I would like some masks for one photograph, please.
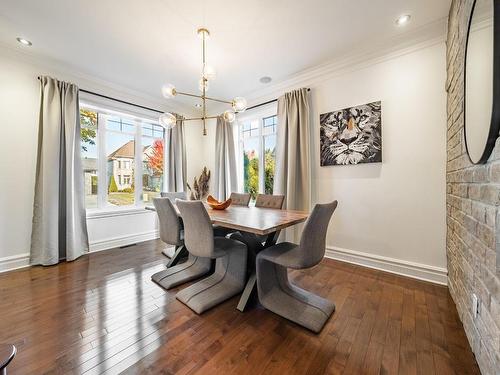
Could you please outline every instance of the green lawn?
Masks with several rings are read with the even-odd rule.
[[[130,205],[134,204],[134,194],[133,192],[129,193],[121,192],[114,192],[112,193],[108,193],[108,202],[113,205],[118,206]]]

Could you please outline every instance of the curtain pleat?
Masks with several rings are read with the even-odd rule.
[[[215,154],[216,158],[214,184],[214,195],[220,200],[224,200],[228,199],[232,192],[237,192],[237,187],[236,164],[235,146],[232,124],[226,121],[220,115],[217,119],[216,132],[216,137]]]
[[[183,117],[177,115],[179,121],[178,121],[176,126],[166,131],[165,137],[166,139],[165,146],[166,154],[165,152],[166,178],[166,192],[181,192],[186,191],[187,173],[185,144],[184,125]]]
[[[51,265],[63,260],[71,261],[76,259],[89,249],[84,200],[83,173],[80,150],[81,144],[78,89],[76,85],[47,77],[40,77],[40,107],[37,162],[30,259],[31,264]]]

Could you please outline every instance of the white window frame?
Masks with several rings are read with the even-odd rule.
[[[85,101],[80,101],[80,109],[98,112],[97,136],[96,134],[97,163],[98,167],[97,172],[98,179],[97,194],[97,208],[86,208],[88,217],[104,217],[110,215],[125,213],[136,210],[140,210],[147,212],[144,208],[147,204],[143,202],[142,197],[143,190],[142,181],[143,166],[142,153],[142,124],[145,123],[159,125],[157,119],[150,114],[145,114],[129,112],[123,112],[110,109],[105,105],[97,105],[92,102]],[[134,167],[134,204],[123,206],[112,206],[108,201],[107,161],[106,138],[110,133],[125,134],[133,135],[135,142]],[[135,128],[135,132],[122,132],[106,129],[106,121],[113,116],[134,121]],[[163,132],[164,151],[166,147],[166,131]],[[166,180],[164,175],[162,191],[165,188]]]
[[[238,190],[242,192],[244,191],[244,172],[243,167],[244,155],[243,157],[244,148],[243,141],[250,139],[259,139],[259,182],[258,193],[262,194],[265,190],[264,169],[265,162],[264,151],[264,138],[269,135],[263,135],[264,119],[270,117],[277,115],[277,107],[276,102],[261,108],[238,114],[238,146],[237,163],[238,185]],[[245,138],[243,138],[243,123],[254,121],[258,120],[259,124],[258,135]]]

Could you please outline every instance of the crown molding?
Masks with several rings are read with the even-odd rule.
[[[285,92],[302,87],[309,87],[317,85],[326,80],[368,67],[386,61],[442,43],[446,41],[447,26],[448,18],[446,17],[413,30],[389,39],[384,42],[368,45],[360,45],[350,53],[331,60],[326,63],[300,71],[278,82],[247,94],[246,98],[250,106],[269,100],[274,99]]]
[[[12,60],[21,61],[34,66],[39,70],[39,75],[47,74],[57,76],[58,79],[74,82],[82,89],[97,92],[104,95],[133,102],[138,104],[155,108],[159,110],[170,111],[190,115],[195,115],[196,111],[188,105],[178,102],[170,101],[168,105],[161,99],[140,91],[111,82],[84,72],[76,67],[56,59],[43,55],[27,51],[26,49],[21,50],[10,45],[0,42],[0,46],[1,56]]]

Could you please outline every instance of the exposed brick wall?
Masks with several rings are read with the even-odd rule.
[[[449,15],[447,43],[447,124],[447,253],[450,291],[456,305],[470,343],[483,374],[500,374],[500,230],[500,214],[498,208],[500,201],[500,140],[497,140],[496,146],[488,162],[483,165],[471,165],[466,151],[464,137],[464,114],[463,110],[464,66],[465,45],[468,20],[474,0],[453,0]],[[481,302],[480,315],[474,320],[472,313],[472,293],[476,293]]]

